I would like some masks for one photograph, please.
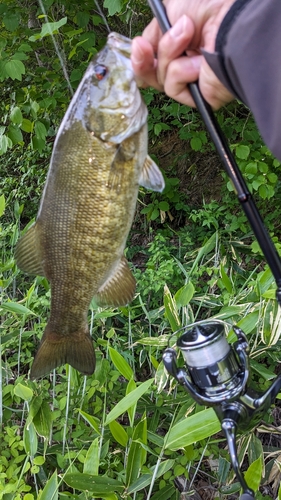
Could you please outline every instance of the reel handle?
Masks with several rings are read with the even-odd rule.
[[[227,440],[232,466],[237,478],[240,483],[243,490],[243,493],[239,500],[252,500],[255,498],[253,490],[250,489],[245,481],[244,477],[239,464],[237,451],[236,440],[236,436],[237,426],[235,421],[231,419],[225,418],[221,423],[222,430],[223,430]]]

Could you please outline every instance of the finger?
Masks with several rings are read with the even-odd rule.
[[[183,54],[188,49],[190,41],[192,40],[194,33],[194,26],[192,20],[184,15],[179,19],[178,19],[171,29],[163,36],[159,42],[158,49],[158,59],[157,74],[158,82],[163,85],[166,79],[166,75],[169,64]]]
[[[234,97],[221,83],[208,65],[203,56],[187,57],[183,56],[173,61],[172,61],[168,67],[164,88],[165,94],[181,103],[195,108],[195,104],[188,88],[188,84],[199,80],[199,88],[204,98],[211,106],[214,110],[218,109],[222,106],[231,101]]]
[[[162,36],[162,32],[156,19],[157,18],[153,18],[153,19],[144,30],[142,34],[143,38],[147,40],[151,45],[153,48],[155,54],[157,53],[159,40],[160,40]]]
[[[154,53],[152,45],[148,41],[142,37],[136,37],[132,42],[132,46],[131,59],[133,70],[137,78],[142,80],[146,85],[152,86],[159,90],[163,91],[163,86],[158,82],[157,77],[157,62],[154,57]]]
[[[198,80],[200,70],[203,60],[203,56],[197,56],[192,57],[181,56],[181,57],[174,60],[169,64],[165,81],[164,90],[167,95],[181,103],[195,108],[195,104],[188,88],[188,84]]]

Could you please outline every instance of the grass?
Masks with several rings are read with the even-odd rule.
[[[7,245],[3,247],[1,317],[2,373],[0,397],[3,448],[8,450],[1,458],[0,498],[7,500],[60,499],[121,498],[136,499],[179,498],[178,480],[189,492],[206,473],[209,483],[224,495],[223,484],[231,484],[231,491],[238,491],[239,487],[229,468],[229,458],[222,437],[213,437],[220,429],[213,410],[198,407],[183,390],[167,377],[160,357],[172,333],[188,323],[207,317],[226,321],[232,339],[231,325],[237,323],[248,336],[251,346],[252,371],[256,384],[265,389],[274,376],[276,354],[279,347],[279,311],[273,299],[275,286],[271,274],[267,268],[258,273],[256,269],[241,276],[237,275],[231,262],[221,255],[222,241],[218,231],[211,235],[197,251],[167,246],[167,235],[155,239],[143,280],[139,279],[138,294],[132,305],[118,309],[99,309],[93,304],[89,313],[89,322],[97,350],[97,369],[92,377],[84,377],[69,366],[61,367],[42,380],[32,382],[27,376],[34,351],[46,323],[50,293],[46,280],[37,277],[32,281],[18,273],[8,242],[14,239],[18,224],[14,219],[4,230]],[[250,465],[253,439],[261,447],[261,440],[251,430],[243,450],[244,463]],[[153,309],[148,306],[146,274],[152,265],[163,286],[156,279],[150,290]],[[230,471],[228,475],[210,467],[210,457],[224,461]],[[169,279],[170,260],[176,270],[170,284]],[[271,423],[272,417],[270,411],[266,418]],[[185,259],[178,260],[180,253]],[[202,281],[201,289],[196,285]]]

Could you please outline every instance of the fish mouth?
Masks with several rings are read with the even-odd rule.
[[[131,52],[131,48],[132,40],[128,38],[115,32],[111,32],[108,36],[107,41],[108,45],[113,48],[118,50],[121,53],[127,57],[130,58]]]
[[[108,35],[107,40],[108,45],[115,48],[116,49],[121,53],[128,58],[130,58],[131,54],[131,48],[132,40],[118,33],[114,32],[113,32]],[[135,81],[137,85],[138,88],[142,88],[146,87],[146,85],[143,80],[142,80],[134,74]]]

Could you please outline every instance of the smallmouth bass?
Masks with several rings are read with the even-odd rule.
[[[161,192],[164,187],[163,177],[158,167],[147,155],[147,109],[142,99],[135,80],[130,61],[130,40],[116,33],[111,33],[105,46],[92,60],[71,102],[58,131],[54,146],[46,182],[35,224],[24,234],[17,244],[15,256],[18,267],[26,273],[45,276],[49,280],[51,288],[51,305],[50,316],[32,366],[30,376],[34,378],[42,377],[58,366],[68,363],[83,374],[93,374],[95,367],[95,354],[89,330],[87,317],[90,303],[94,296],[99,305],[123,306],[133,299],[135,291],[135,281],[124,255],[124,249],[135,211],[139,185]]]

